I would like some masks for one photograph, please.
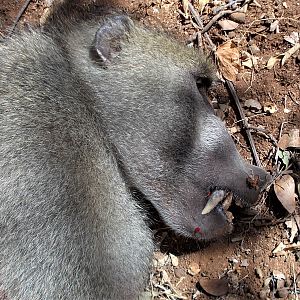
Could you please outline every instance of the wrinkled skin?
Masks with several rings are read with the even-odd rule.
[[[220,204],[207,215],[201,214],[210,192],[218,188],[231,191],[240,198],[245,206],[253,204],[268,176],[263,170],[246,164],[239,155],[223,124],[215,115],[206,98],[206,90],[214,75],[209,63],[197,52],[177,43],[164,35],[147,30],[136,25],[126,16],[111,15],[96,21],[89,21],[51,30],[47,33],[36,31],[18,36],[0,45],[0,131],[0,198],[0,278],[1,286],[10,300],[91,299],[136,299],[145,285],[153,247],[151,233],[145,222],[144,212],[129,191],[133,188],[140,191],[155,207],[165,222],[177,232],[193,238],[197,228],[200,239],[210,239],[228,233],[232,226]],[[247,178],[258,175],[259,180],[257,188],[249,187]]]

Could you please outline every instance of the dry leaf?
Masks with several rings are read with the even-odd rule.
[[[274,22],[270,24],[270,31],[272,32],[276,30],[278,30],[279,22],[279,20],[275,20]]]
[[[284,36],[284,40],[292,44],[292,45],[296,45],[294,44],[299,43],[299,33],[297,32],[293,32],[288,36]]]
[[[274,254],[276,254],[282,252],[286,247],[281,241],[280,244],[277,246],[275,248],[272,252]]]
[[[243,51],[241,61],[242,59],[242,66],[244,66],[250,69],[255,68],[257,66],[258,62],[258,57],[254,56],[249,53],[245,51]]]
[[[236,80],[236,77],[239,71],[240,66],[239,57],[239,51],[237,47],[230,41],[228,41],[218,47],[216,51],[216,55],[219,68],[221,73],[227,80],[234,81]]]
[[[270,69],[273,68],[276,63],[280,61],[282,55],[277,55],[279,56],[274,56],[270,57],[270,58],[267,63],[266,67],[268,68],[266,69]]]
[[[282,57],[281,65],[283,66],[287,60],[288,59],[296,52],[300,49],[300,43],[296,43],[295,45],[283,54],[283,59]]]
[[[283,134],[278,143],[278,147],[281,149],[285,150],[287,148],[296,148],[296,149],[300,148],[300,142],[299,129],[291,129],[289,133],[290,134]]]
[[[204,291],[211,295],[216,296],[222,296],[227,294],[228,292],[228,280],[224,277],[220,279],[215,279],[201,278],[199,282]]]
[[[296,207],[295,192],[295,182],[293,178],[289,175],[283,175],[283,176],[276,180],[274,186],[274,190],[277,197],[283,206],[290,214],[294,212]]]
[[[222,20],[218,21],[218,23],[222,30],[226,31],[230,31],[236,29],[239,25],[238,23],[230,20]]]

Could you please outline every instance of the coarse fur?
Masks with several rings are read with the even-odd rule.
[[[35,30],[17,35],[0,45],[0,190],[0,285],[9,300],[50,300],[63,299],[94,300],[99,299],[122,300],[137,299],[147,280],[153,246],[151,233],[146,224],[143,209],[129,191],[132,187],[140,191],[155,207],[166,223],[179,233],[194,238],[195,228],[201,228],[201,239],[211,239],[231,231],[231,226],[221,206],[206,215],[200,215],[207,201],[207,194],[217,187],[232,191],[247,203],[253,204],[260,190],[247,187],[247,178],[251,175],[259,175],[259,188],[265,183],[266,172],[246,164],[239,155],[222,122],[215,116],[206,98],[205,89],[214,76],[210,64],[196,51],[179,44],[166,36],[139,26],[126,16],[110,14],[101,18],[45,31]]]

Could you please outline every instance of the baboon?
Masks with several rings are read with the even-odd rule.
[[[145,209],[130,191],[135,189],[156,208],[162,219],[178,234],[199,239],[211,239],[230,232],[232,224],[222,203],[214,204],[209,213],[202,213],[211,193],[218,191],[231,191],[244,206],[254,204],[268,175],[264,170],[247,164],[238,153],[222,122],[216,117],[207,99],[206,90],[214,78],[214,71],[207,59],[197,51],[186,47],[166,35],[140,26],[125,14],[109,13],[99,17],[45,30],[37,29],[16,34],[0,44],[0,239],[0,277],[1,289],[9,300],[131,300],[136,299],[146,285],[153,246],[151,231],[147,225]],[[249,185],[247,179],[253,177],[259,178],[256,187]]]

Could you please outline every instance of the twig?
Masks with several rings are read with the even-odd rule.
[[[281,127],[280,125],[280,129],[278,141],[280,141],[280,137],[281,139],[284,124],[289,123],[287,122],[282,122]],[[275,165],[279,164],[278,163],[279,148],[278,145],[276,149],[275,160]]]
[[[226,15],[230,14],[234,12],[233,10],[224,10],[226,11],[221,11],[211,19],[211,21],[203,28],[202,33],[204,33],[208,31],[213,25],[213,24],[225,15]]]
[[[189,9],[193,16],[198,26],[202,29],[202,34],[203,32],[203,24],[202,22],[199,14],[198,11],[196,11],[192,4],[189,1]],[[207,40],[208,41],[213,52],[217,51],[216,50],[216,47],[210,38],[207,32],[206,33],[205,31],[204,36]]]
[[[25,2],[22,7],[19,11],[19,12],[15,19],[13,24],[9,30],[7,34],[7,36],[10,36],[13,32],[15,28],[21,17],[27,8],[29,4],[32,1],[30,0],[25,0]]]
[[[231,95],[235,102],[237,108],[239,112],[240,117],[243,121],[242,122],[244,128],[246,132],[246,133],[250,146],[254,159],[255,162],[258,167],[262,167],[259,157],[257,153],[253,138],[252,137],[247,120],[242,109],[240,102],[234,87],[231,81],[225,79],[225,81]]]
[[[257,131],[257,132],[271,141],[273,142],[271,143],[273,143],[275,147],[277,147],[277,143],[278,144],[276,140],[272,135],[265,132],[265,130],[258,127],[254,127],[249,125],[248,128],[251,130]]]

